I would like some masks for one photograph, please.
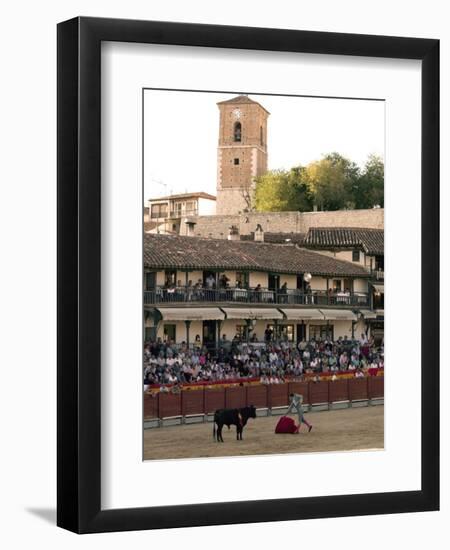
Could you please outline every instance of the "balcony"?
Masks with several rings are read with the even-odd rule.
[[[154,290],[144,292],[144,305],[163,304],[224,303],[251,304],[274,304],[288,306],[330,306],[355,308],[364,307],[370,307],[370,299],[368,293],[331,293],[319,290],[313,290],[309,293],[305,293],[299,290],[290,290],[284,292],[266,289],[257,290],[240,288],[214,289],[184,287],[164,288],[158,287]]]
[[[198,214],[198,210],[197,208],[193,208],[191,209],[179,209],[171,210],[169,213],[169,218],[174,219],[182,217],[197,216]]]
[[[371,272],[372,279],[376,280],[377,281],[384,281],[384,269],[372,269]]]

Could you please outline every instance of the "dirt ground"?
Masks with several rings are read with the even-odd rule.
[[[275,434],[274,430],[280,416],[251,418],[244,430],[242,441],[236,441],[236,431],[234,426],[229,430],[224,426],[223,433],[224,443],[218,443],[213,440],[213,422],[144,430],[144,459],[190,458],[293,453],[373,449],[382,449],[384,445],[384,406],[372,406],[368,407],[355,408],[309,413],[304,416],[314,427],[309,434],[304,424],[299,435],[285,434]]]

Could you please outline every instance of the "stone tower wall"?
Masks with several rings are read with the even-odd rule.
[[[254,178],[265,173],[267,169],[267,121],[268,113],[256,102],[226,103],[219,104],[220,114],[220,121],[217,166],[217,197],[216,210],[218,214],[237,214],[243,212],[248,206],[243,196],[249,192],[253,184]],[[241,142],[234,141],[234,126],[237,121],[242,125]],[[242,114],[237,118],[234,113],[237,108]]]

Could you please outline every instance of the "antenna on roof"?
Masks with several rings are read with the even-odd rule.
[[[167,194],[167,184],[165,183],[161,180],[151,177],[149,179],[151,183],[159,185],[163,187],[164,187],[164,194]]]

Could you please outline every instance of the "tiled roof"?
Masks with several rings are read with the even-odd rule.
[[[305,235],[304,233],[284,232],[264,232],[264,242],[276,244],[285,244],[289,242],[294,244],[303,245]],[[254,232],[249,233],[251,234],[245,235],[241,235],[240,237],[242,241],[254,241]]]
[[[291,273],[295,274],[309,272],[316,275],[330,276],[369,277],[368,272],[361,266],[300,248],[293,244],[284,245],[243,241],[234,241],[172,235],[144,234],[144,267],[152,269],[243,269],[280,273]]]
[[[330,228],[318,227],[316,228],[310,228],[304,240],[304,245],[310,248],[320,248],[324,249],[331,248],[360,248],[370,255],[384,255],[384,230],[380,229],[358,228]]]
[[[225,100],[217,103],[217,105],[226,104],[256,104],[258,105],[267,112],[269,112],[261,104],[251,99],[246,95],[239,95],[235,97],[228,100]]]
[[[160,225],[158,222],[152,221],[148,221],[144,222],[144,232],[148,232],[154,229],[156,229],[157,226]]]
[[[170,195],[148,199],[150,201],[174,200],[182,199],[197,198],[205,198],[211,200],[216,200],[216,196],[205,192],[199,191],[201,192],[193,192],[189,193],[177,194]]]

